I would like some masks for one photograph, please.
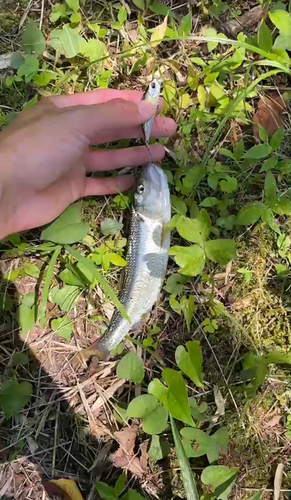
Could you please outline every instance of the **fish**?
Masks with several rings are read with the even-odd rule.
[[[166,272],[168,260],[168,252],[170,244],[170,232],[167,227],[171,214],[170,192],[166,175],[162,169],[152,163],[148,163],[142,170],[136,182],[127,257],[127,264],[123,283],[119,298],[124,307],[129,319],[124,318],[119,310],[115,310],[107,332],[102,338],[90,346],[88,350],[89,354],[104,360],[109,359],[111,350],[116,348],[134,326],[138,324],[143,317],[150,312],[158,298]]]
[[[159,98],[161,89],[162,80],[160,79],[153,79],[143,97],[143,99],[151,102],[154,106],[154,113],[151,119],[146,122],[143,124],[143,128],[145,144],[148,146],[150,138],[152,128],[155,117],[156,112],[158,105]]]

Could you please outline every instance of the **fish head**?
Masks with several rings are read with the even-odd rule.
[[[144,216],[167,223],[170,218],[170,196],[167,178],[166,175],[162,169],[151,163],[148,163],[142,170],[138,178],[137,179],[134,196],[134,203],[136,211],[142,216]]]
[[[147,92],[147,97],[150,101],[152,99],[154,100],[158,98],[160,94],[161,88],[161,83],[162,83],[161,79],[153,79],[151,83],[149,85]]]

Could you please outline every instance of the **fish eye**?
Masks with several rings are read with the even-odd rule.
[[[143,194],[145,190],[145,189],[144,185],[140,184],[137,188],[137,193],[139,194]]]
[[[153,83],[151,85],[154,90],[156,86],[155,82],[151,82]]]

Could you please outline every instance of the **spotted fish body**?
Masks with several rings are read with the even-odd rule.
[[[114,314],[108,332],[101,340],[94,344],[98,356],[106,360],[110,355],[110,351],[116,347],[124,338],[133,326],[140,322],[142,317],[150,311],[158,298],[166,271],[168,259],[168,251],[170,244],[170,234],[166,227],[171,215],[170,197],[167,179],[165,173],[158,167],[149,163],[143,170],[137,182],[135,193],[135,201],[132,213],[132,218],[127,259],[127,265],[122,289],[119,297],[131,321],[123,318],[117,309]]]
[[[151,101],[154,107],[154,114],[152,118],[146,122],[144,123],[143,128],[145,142],[147,146],[149,143],[152,128],[155,117],[155,114],[157,109],[161,87],[161,80],[157,79],[153,79],[148,88],[144,96],[144,100]]]

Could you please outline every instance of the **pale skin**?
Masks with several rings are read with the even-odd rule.
[[[0,133],[0,239],[10,234],[47,224],[57,217],[68,205],[85,196],[99,196],[121,192],[130,189],[135,181],[132,175],[113,177],[94,178],[85,176],[91,172],[102,172],[125,167],[135,167],[145,164],[149,161],[158,162],[164,158],[164,148],[159,144],[150,145],[150,153],[145,146],[138,146],[125,149],[96,151],[89,150],[91,145],[97,145],[122,139],[143,138],[142,124],[153,116],[154,110],[152,103],[141,101],[142,93],[135,91],[101,90],[86,93],[46,98],[32,108],[21,112],[13,122]],[[171,118],[156,117],[153,125],[152,136],[157,138],[171,136],[176,132],[176,124]]]

